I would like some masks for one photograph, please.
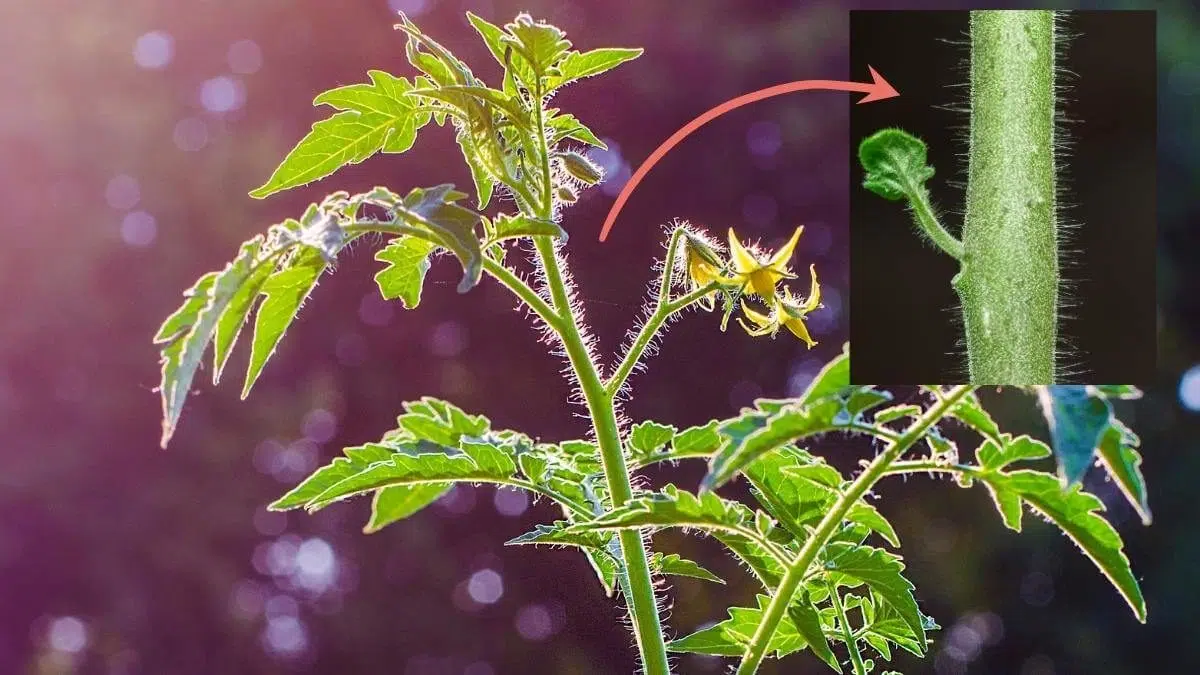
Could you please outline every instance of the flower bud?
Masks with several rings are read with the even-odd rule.
[[[567,151],[558,154],[559,161],[565,171],[573,177],[588,185],[593,185],[601,181],[604,175],[602,169],[589,159],[576,152]]]

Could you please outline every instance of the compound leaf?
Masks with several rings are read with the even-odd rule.
[[[729,619],[667,643],[667,651],[705,654],[721,656],[742,656],[761,620],[770,599],[766,595],[756,595],[758,608],[735,607],[728,609]],[[803,649],[807,643],[790,618],[785,617],[780,620],[777,628],[767,646],[767,652],[779,658]]]
[[[384,299],[389,300],[399,298],[407,309],[413,309],[419,304],[425,276],[430,266],[430,255],[437,246],[433,242],[415,237],[404,237],[394,238],[387,246],[376,253],[375,259],[389,264],[385,269],[377,273],[374,277]]]

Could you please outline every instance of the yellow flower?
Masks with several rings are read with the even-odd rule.
[[[809,296],[802,301],[791,294],[791,290],[785,287],[783,297],[773,302],[770,315],[765,315],[749,308],[743,300],[742,304],[743,314],[756,326],[751,328],[739,318],[739,322],[747,333],[753,336],[770,335],[773,339],[781,328],[787,328],[810,348],[818,344],[810,335],[804,322],[807,314],[820,307],[820,289],[814,266],[810,266],[811,286]]]
[[[686,261],[686,271],[692,290],[703,288],[714,282],[729,284],[737,283],[721,275],[722,262],[717,251],[701,237],[690,232],[684,230],[684,250]],[[699,304],[707,311],[711,311],[714,306],[714,299],[718,291],[714,290],[699,300]]]
[[[776,301],[775,286],[779,280],[795,278],[786,265],[804,228],[799,225],[788,242],[773,255],[767,259],[753,253],[742,245],[733,229],[729,229],[729,239],[733,266],[734,278],[740,282],[743,293],[747,287],[755,294],[772,304]]]

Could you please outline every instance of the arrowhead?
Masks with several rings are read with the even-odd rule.
[[[892,98],[900,95],[898,91],[893,87],[872,67],[868,66],[869,71],[873,81],[867,95],[857,102],[859,104]]]

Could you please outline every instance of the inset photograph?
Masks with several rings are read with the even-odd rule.
[[[1154,11],[1059,11],[1041,10],[895,11],[850,11],[851,72],[875,68],[901,93],[899,97],[869,105],[850,104],[850,191],[852,383],[951,384],[1137,383],[1152,379],[1156,359],[1155,192],[1156,100]]]

